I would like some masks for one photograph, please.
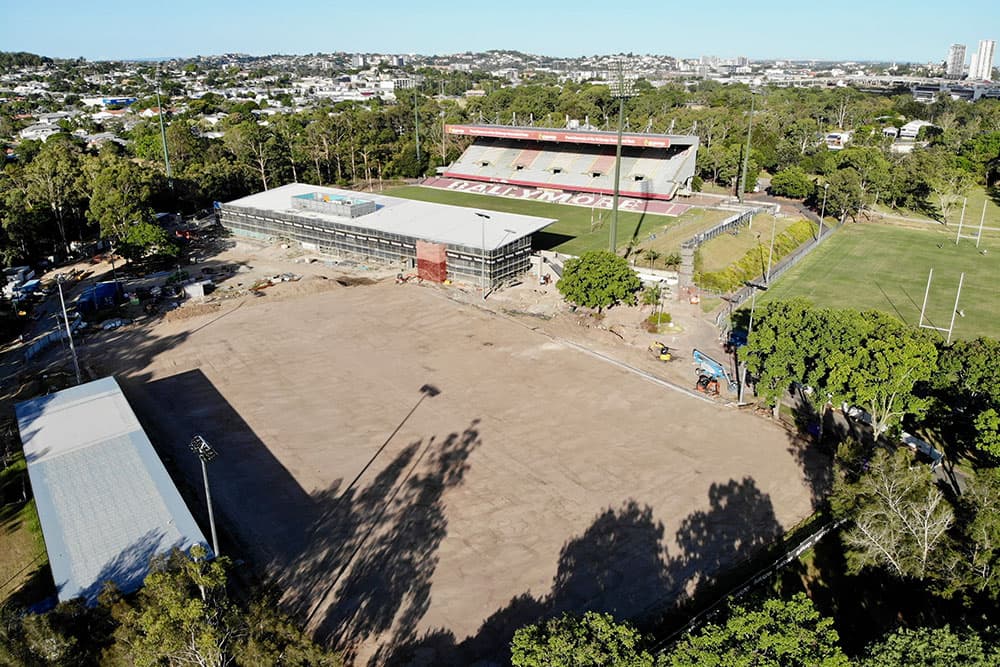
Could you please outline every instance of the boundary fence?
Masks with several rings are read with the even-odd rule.
[[[822,241],[839,228],[839,226],[824,226],[822,234],[803,244],[780,260],[772,267],[768,276],[760,275],[753,281],[769,284],[780,277],[820,245]],[[732,312],[738,308],[750,298],[755,288],[748,286],[744,286],[727,298],[730,304],[728,308],[721,311],[716,318],[716,325],[723,334],[729,329],[730,323],[726,321]]]

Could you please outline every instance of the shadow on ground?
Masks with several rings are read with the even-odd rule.
[[[152,382],[124,384],[125,391],[207,535],[207,523],[199,462],[186,448],[192,435],[201,434],[220,452],[210,471],[217,521],[223,530],[221,551],[237,558],[247,556],[284,592],[283,602],[323,642],[343,651],[348,664],[358,660],[358,648],[380,642],[369,664],[395,664],[412,661],[434,664],[468,664],[477,660],[507,661],[508,644],[517,627],[566,611],[600,610],[638,622],[653,621],[660,612],[717,583],[722,571],[745,562],[783,534],[770,500],[750,477],[710,485],[707,508],[679,520],[671,541],[651,508],[632,498],[599,513],[585,532],[564,542],[552,587],[546,594],[521,593],[488,616],[474,636],[457,637],[447,628],[424,632],[420,625],[429,607],[439,548],[448,532],[445,498],[449,490],[462,484],[473,452],[482,445],[477,419],[461,431],[397,441],[391,427],[388,441],[372,444],[372,459],[352,482],[340,478],[322,490],[307,493],[200,370],[195,370]],[[425,386],[414,390],[415,405],[404,421],[439,389]]]
[[[509,643],[518,627],[569,611],[579,613],[590,610],[610,613],[619,619],[629,619],[641,625],[654,620],[661,612],[716,584],[724,570],[745,562],[778,539],[783,531],[775,516],[769,496],[760,492],[752,478],[711,485],[708,491],[709,509],[688,514],[673,536],[679,548],[672,554],[664,542],[665,526],[653,518],[653,508],[631,499],[598,515],[583,534],[567,541],[561,551],[557,573],[548,594],[536,595],[526,592],[512,598],[509,603],[489,616],[475,635],[459,640],[445,628],[411,640],[397,636],[391,644],[383,645],[370,664],[433,664],[464,665],[479,661],[509,663]]]

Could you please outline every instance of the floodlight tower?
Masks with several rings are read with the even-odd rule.
[[[746,143],[743,157],[743,161],[741,173],[739,180],[737,193],[738,201],[742,204],[744,200],[744,192],[746,188],[746,184],[748,167],[748,163],[751,141],[753,116],[754,112],[754,104],[756,92],[751,88],[751,102]]]
[[[618,206],[620,191],[620,176],[624,109],[625,99],[634,96],[635,80],[630,76],[623,58],[619,58],[615,61],[610,84],[611,96],[619,100],[619,106],[613,198],[613,211],[610,232],[609,249],[612,253],[616,253],[616,240],[618,221]]]
[[[173,189],[173,184],[171,166],[169,160],[168,148],[166,140],[161,97],[160,67],[158,64],[157,69],[157,101],[159,121],[160,131],[165,164],[165,168],[168,184],[171,190]]]
[[[207,472],[207,463],[217,458],[218,454],[201,435],[195,435],[189,444],[190,449],[198,456],[201,462],[208,510],[213,547],[215,558],[220,555],[213,509],[211,500],[209,484]]]

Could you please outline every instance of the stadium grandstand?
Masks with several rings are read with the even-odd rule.
[[[447,125],[447,134],[474,138],[473,142],[443,174],[447,178],[494,183],[499,183],[576,193],[613,194],[617,133],[604,131],[553,129],[492,125]],[[622,138],[622,156],[620,176],[620,196],[640,199],[672,200],[680,191],[689,190],[694,175],[698,136],[637,133],[623,133]]]

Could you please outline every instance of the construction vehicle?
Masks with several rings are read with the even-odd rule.
[[[706,376],[716,382],[716,388],[720,380],[726,380],[730,391],[735,392],[738,386],[736,381],[729,375],[725,367],[720,363],[699,350],[694,348],[692,355],[700,383],[703,376]]]
[[[708,375],[700,375],[696,384],[695,389],[697,391],[712,396],[717,396],[719,393],[719,384],[717,379]]]
[[[649,351],[661,361],[668,362],[672,360],[672,356],[669,347],[660,342],[656,341],[649,346]]]

